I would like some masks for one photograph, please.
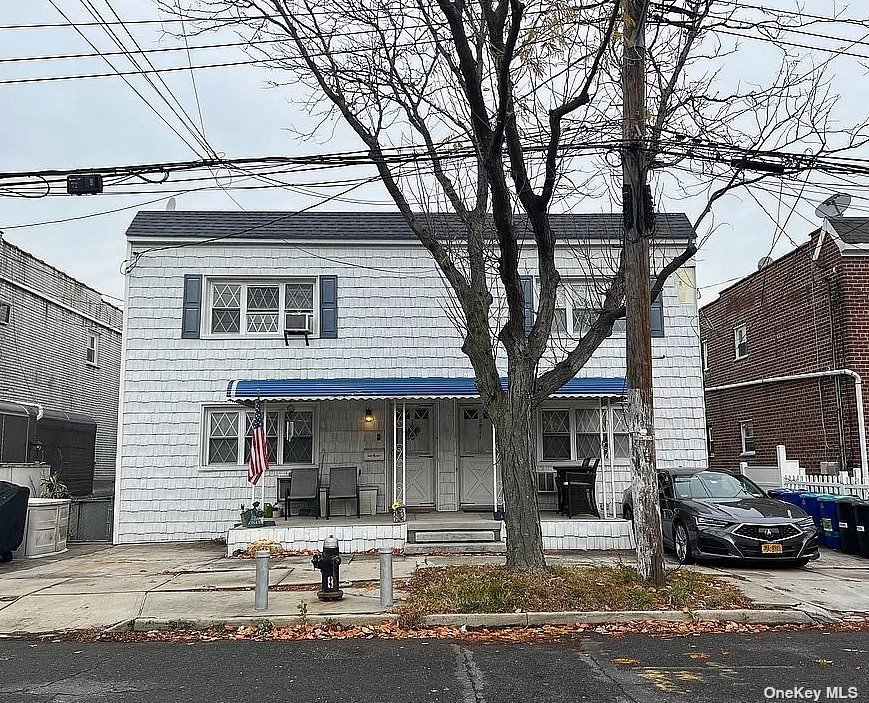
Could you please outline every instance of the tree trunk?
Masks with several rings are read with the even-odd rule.
[[[492,417],[498,463],[502,480],[503,497],[506,514],[507,548],[507,568],[538,573],[546,570],[537,494],[535,459],[535,437],[530,382],[533,377],[532,373],[510,373],[510,388],[499,408],[493,408]]]

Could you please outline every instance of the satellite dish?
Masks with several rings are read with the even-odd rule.
[[[846,211],[851,202],[851,196],[846,193],[838,193],[824,200],[816,209],[816,215],[820,218],[840,217]]]
[[[757,269],[760,270],[764,268],[773,262],[772,258],[768,256],[765,256],[759,260],[757,264]]]
[[[166,204],[165,210],[171,212],[176,210],[177,202],[175,196],[170,197]]]

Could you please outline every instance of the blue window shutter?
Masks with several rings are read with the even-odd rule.
[[[198,339],[200,335],[202,292],[202,275],[185,275],[184,280],[183,294],[182,327],[181,337],[187,339]]]
[[[651,303],[650,317],[651,337],[656,338],[662,338],[665,336],[664,327],[663,290]]]
[[[521,279],[523,287],[524,305],[524,330],[526,335],[530,333],[534,323],[534,314],[535,308],[533,292],[533,278],[530,276],[523,276]]]
[[[320,333],[320,338],[334,339],[338,337],[337,312],[337,276],[322,276],[320,279],[320,319],[319,323]]]

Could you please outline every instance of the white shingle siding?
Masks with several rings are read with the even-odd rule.
[[[122,401],[123,438],[119,462],[116,542],[205,538],[220,536],[238,518],[239,506],[252,497],[244,466],[229,470],[200,467],[202,404],[224,403],[227,381],[242,378],[299,378],[425,376],[472,377],[471,367],[461,351],[461,337],[446,312],[452,305],[428,252],[408,242],[357,245],[304,243],[301,249],[287,243],[200,244],[152,252],[139,259],[127,278],[126,359]],[[288,348],[282,339],[181,339],[181,327],[183,275],[290,278],[296,276],[338,276],[338,339],[293,340]],[[695,298],[678,295],[673,279],[664,290],[665,338],[653,340],[657,452],[660,466],[699,465],[705,462],[705,428]],[[362,470],[362,483],[378,486],[378,510],[386,510],[391,497],[392,474],[383,474],[382,462],[364,462],[365,439],[358,428],[367,405],[380,417],[384,404],[374,403],[321,403],[318,459],[328,465],[355,464]],[[440,454],[434,496],[439,510],[454,510],[457,506],[455,423],[452,400],[440,402],[438,441]],[[580,375],[588,376],[624,376],[624,337],[606,340]],[[558,253],[563,276],[582,276],[589,265],[567,252]],[[275,497],[278,471],[266,473],[266,500]],[[391,426],[386,421],[382,426],[387,463],[392,447]],[[615,484],[619,495],[629,478],[623,471]],[[595,256],[593,261],[609,261],[610,257]],[[203,308],[203,330],[208,322]]]
[[[0,328],[0,398],[41,404],[46,408],[89,415],[96,421],[95,480],[110,480],[114,478],[117,441],[118,406],[121,347],[121,310],[103,301],[99,293],[0,238],[0,300],[12,304],[10,323]],[[88,333],[99,334],[99,354],[97,367],[85,363]]]

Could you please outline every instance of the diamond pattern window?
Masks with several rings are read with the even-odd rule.
[[[238,464],[238,411],[228,411],[226,412],[211,412],[209,419],[208,464]]]
[[[544,460],[571,460],[570,414],[568,410],[545,410],[541,412],[542,436],[542,452]]]
[[[302,330],[313,331],[314,303],[314,282],[295,282],[285,284],[285,330]]]
[[[280,287],[275,285],[267,286],[247,286],[246,329],[248,333],[278,333]]]
[[[211,332],[217,334],[240,334],[241,310],[241,284],[215,283],[212,289],[211,324]]]
[[[599,411],[595,409],[577,409],[576,414],[576,435],[575,439],[577,460],[593,457],[601,457],[600,418]]]

